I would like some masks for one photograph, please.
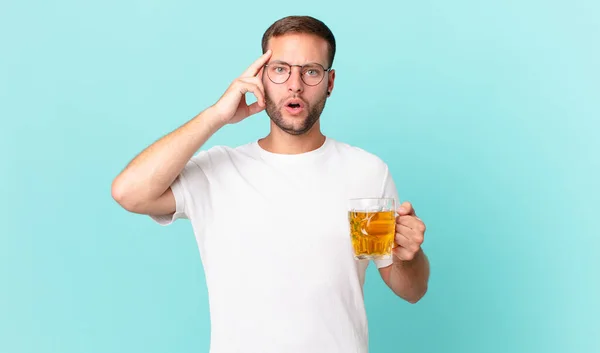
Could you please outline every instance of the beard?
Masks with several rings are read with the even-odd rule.
[[[283,131],[292,135],[301,135],[309,131],[318,120],[325,106],[327,96],[325,94],[317,100],[313,105],[303,100],[305,106],[305,110],[309,113],[304,118],[296,117],[285,119],[282,113],[284,107],[283,103],[287,98],[283,99],[281,103],[277,104],[267,95],[265,95],[266,108],[265,109],[268,116],[270,117],[271,121]]]

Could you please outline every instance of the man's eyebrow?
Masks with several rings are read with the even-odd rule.
[[[280,60],[275,60],[271,61],[267,64],[283,64],[292,65],[288,63],[288,62]],[[311,62],[304,63],[303,66],[310,65],[316,65],[314,64],[320,65],[324,67],[323,65],[315,61]]]

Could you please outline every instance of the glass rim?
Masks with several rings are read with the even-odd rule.
[[[395,198],[391,197],[361,197],[359,198],[351,198],[347,200],[350,201],[357,201],[374,200],[390,200],[395,202],[396,201]]]

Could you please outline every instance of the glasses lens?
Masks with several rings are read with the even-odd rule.
[[[319,65],[305,65],[302,70],[302,78],[304,82],[308,85],[316,85],[320,83],[324,76],[325,70]]]
[[[267,73],[270,79],[275,83],[282,83],[286,81],[290,75],[291,69],[289,65],[276,63],[277,64],[270,64],[267,69]]]

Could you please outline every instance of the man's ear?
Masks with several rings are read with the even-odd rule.
[[[333,91],[335,78],[335,70],[331,70],[329,73],[329,78],[328,82],[327,95],[329,97]]]

